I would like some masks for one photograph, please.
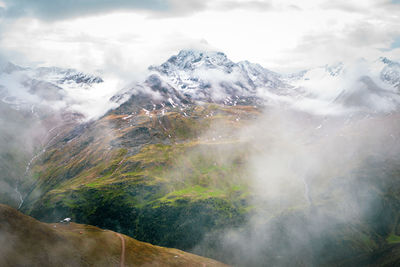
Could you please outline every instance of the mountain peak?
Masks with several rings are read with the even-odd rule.
[[[74,69],[69,69],[71,68],[66,69],[55,67],[40,67],[35,70],[36,74],[35,75],[40,78],[43,78],[52,80],[58,84],[62,84],[71,82],[75,82],[77,84],[88,84],[101,83],[104,81],[101,77],[94,75],[81,72]]]
[[[182,49],[184,50],[180,50],[178,54],[178,57],[186,57],[190,56],[201,57],[220,57],[227,58],[227,56],[225,54],[225,53],[218,51],[197,50],[193,49]]]
[[[223,52],[215,51],[193,50],[181,50],[178,54],[177,56],[172,56],[168,61],[172,60],[176,62],[186,61],[191,61],[194,63],[198,62],[205,61],[209,63],[219,64],[223,64],[227,62],[231,62]]]
[[[264,68],[261,65],[252,63],[248,61],[243,61],[236,63],[230,60],[224,53],[216,51],[188,50],[182,50],[177,54],[172,56],[165,62],[158,66],[150,66],[148,70],[156,72],[153,75],[157,75],[165,88],[172,88],[183,95],[193,100],[210,101],[229,101],[225,99],[237,99],[241,97],[246,98],[253,96],[258,88],[271,89],[285,88],[289,87],[280,80],[280,75]]]
[[[7,62],[4,66],[0,71],[0,72],[4,72],[5,73],[10,74],[15,71],[21,71],[26,69],[11,62]]]
[[[397,62],[389,59],[386,57],[380,57],[379,60],[380,61],[385,64],[392,67],[395,66],[400,67],[400,63]]]
[[[230,60],[229,60],[225,54],[221,52],[213,51],[189,50],[181,50],[178,54],[170,57],[167,61],[163,63],[159,66],[150,66],[148,70],[155,70],[165,74],[170,74],[171,71],[181,70],[186,71],[192,71],[199,68],[205,68],[209,69],[222,68],[229,72],[229,69],[235,64]]]

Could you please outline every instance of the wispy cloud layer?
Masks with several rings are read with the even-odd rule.
[[[87,0],[76,3],[69,1],[18,1],[2,0],[0,4],[0,51],[6,59],[24,65],[54,65],[87,70],[92,72],[100,70],[131,80],[150,65],[160,63],[179,50],[186,48],[196,48],[218,50],[225,52],[235,61],[248,60],[259,63],[270,69],[287,72],[342,61],[386,56],[395,60],[400,60],[400,49],[397,44],[400,31],[398,26],[400,19],[400,4],[390,0],[366,1],[295,1],[229,0],[207,1],[192,0],[188,1],[166,0],[136,1],[97,1]]]

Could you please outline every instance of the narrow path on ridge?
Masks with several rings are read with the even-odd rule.
[[[121,253],[120,266],[123,267],[125,266],[125,241],[124,237],[120,234],[118,233],[115,234],[121,239]]]

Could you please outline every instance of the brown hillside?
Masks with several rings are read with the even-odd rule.
[[[138,241],[127,236],[92,226],[72,223],[68,224],[55,223],[49,224],[42,223],[30,217],[25,215],[10,207],[0,204],[0,266],[126,266],[227,266],[216,261],[174,249],[165,248]]]

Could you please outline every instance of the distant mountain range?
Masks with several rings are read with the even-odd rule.
[[[306,102],[319,102],[318,108],[313,107],[304,107],[309,111],[319,112],[328,106],[335,106],[339,109],[359,110],[373,112],[387,112],[398,108],[400,100],[398,96],[400,88],[400,64],[385,58],[380,58],[373,62],[367,62],[360,60],[357,64],[346,66],[342,63],[310,69],[287,75],[279,74],[247,61],[233,62],[222,52],[216,52],[189,50],[183,50],[158,66],[149,66],[149,76],[142,82],[137,81],[131,86],[125,88],[112,97],[110,101],[120,104],[128,100],[131,95],[139,93],[150,94],[155,102],[162,100],[165,105],[178,105],[197,102],[222,103],[226,105],[237,105],[245,104],[264,105],[282,103],[296,108],[303,107]],[[12,87],[18,86],[26,89],[24,92],[48,101],[62,101],[68,94],[67,92],[76,88],[94,88],[105,81],[100,77],[71,69],[64,69],[55,67],[25,68],[9,63],[0,71],[0,95],[3,102],[12,103],[21,103],[29,99],[25,94],[19,97]]]

